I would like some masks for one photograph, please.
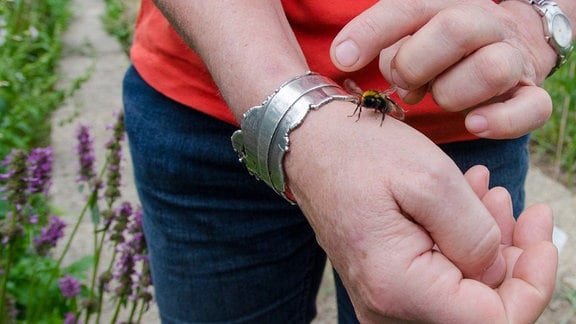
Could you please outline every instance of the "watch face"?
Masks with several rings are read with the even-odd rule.
[[[572,40],[572,32],[570,23],[564,15],[555,15],[552,20],[552,27],[551,34],[559,46],[566,48],[570,47]]]

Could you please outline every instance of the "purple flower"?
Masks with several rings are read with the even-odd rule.
[[[66,274],[66,275],[58,280],[58,284],[62,293],[62,295],[66,298],[72,298],[80,294],[80,284],[78,280],[72,276],[68,274]]]
[[[110,236],[110,240],[117,243],[125,242],[124,236],[124,232],[128,225],[133,212],[131,204],[125,201],[120,207],[115,210],[114,214],[110,220],[113,224]]]
[[[121,195],[120,189],[121,179],[120,166],[122,155],[122,142],[124,139],[124,122],[123,113],[120,113],[117,117],[117,121],[113,128],[113,135],[109,142],[105,145],[108,151],[107,160],[106,189],[104,194],[109,205],[112,205]]]
[[[79,181],[84,181],[89,183],[95,177],[94,164],[95,159],[93,145],[93,140],[90,135],[88,127],[84,125],[80,125],[78,129],[76,138],[78,139],[77,153],[79,160],[80,167],[79,172]]]
[[[6,245],[12,242],[15,238],[25,236],[25,230],[21,223],[17,221],[12,221],[15,214],[11,212],[7,212],[5,218],[0,221],[0,240],[1,244]]]
[[[5,310],[5,314],[2,314],[3,318],[3,320],[7,323],[17,323],[16,319],[18,318],[19,312],[16,304],[17,304],[15,299],[12,295],[8,294],[6,294],[4,298]]]
[[[28,184],[28,189],[31,194],[42,192],[46,195],[49,188],[52,169],[53,157],[53,150],[48,146],[47,148],[36,148],[32,150],[28,157],[28,176],[27,180]]]
[[[141,255],[136,259],[140,262],[141,268],[140,272],[135,272],[136,279],[133,285],[133,293],[130,299],[134,301],[140,299],[141,299],[146,306],[144,307],[148,308],[150,303],[153,298],[150,289],[152,285],[152,279],[150,271],[149,259],[147,255]]]
[[[76,319],[75,313],[69,312],[65,314],[64,322],[62,323],[67,324],[80,324],[83,322],[81,321]]]
[[[6,194],[6,199],[11,205],[15,207],[18,213],[17,219],[20,220],[22,208],[27,204],[27,168],[26,164],[28,156],[26,152],[22,150],[13,150],[5,159],[2,164],[8,166],[8,173],[0,175],[0,181],[5,181],[6,183],[0,190]]]
[[[127,298],[131,296],[133,292],[133,286],[134,282],[132,277],[135,273],[135,262],[133,250],[128,243],[124,242],[117,246],[117,256],[113,273],[113,276],[118,285],[115,289],[114,292],[117,297],[123,298],[123,297]]]
[[[142,211],[140,208],[133,212],[127,203],[117,211],[116,228],[120,222],[119,219],[124,218],[123,222],[127,222],[123,230],[128,240],[118,242],[117,249],[117,256],[115,264],[113,276],[117,283],[117,286],[114,292],[118,297],[126,297],[133,301],[142,300],[144,304],[148,305],[152,299],[152,295],[149,290],[152,285],[152,279],[150,273],[149,261],[147,253],[146,242],[142,228]]]
[[[129,244],[132,249],[133,250],[137,260],[143,258],[147,258],[147,245],[142,226],[142,208],[138,208],[133,214],[128,225],[127,230],[128,233],[131,234],[131,238]]]
[[[33,240],[35,248],[38,254],[43,256],[48,254],[49,250],[57,245],[58,240],[64,236],[63,228],[67,225],[56,216],[52,216],[49,221],[49,223],[47,226],[40,229],[40,236],[34,238]]]

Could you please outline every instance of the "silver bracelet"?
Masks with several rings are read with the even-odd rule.
[[[317,109],[326,104],[335,100],[358,103],[358,97],[350,94],[330,79],[311,72],[307,72],[282,84],[279,88],[260,105],[253,107],[244,114],[241,123],[241,129],[232,134],[232,144],[239,157],[240,161],[245,163],[249,172],[257,178],[263,181],[292,204],[296,203],[288,192],[289,190],[285,183],[283,167],[283,157],[289,149],[289,133],[301,124],[310,109]]]

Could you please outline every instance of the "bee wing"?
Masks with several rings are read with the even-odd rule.
[[[352,80],[350,79],[346,79],[343,84],[345,89],[349,92],[353,94],[355,94],[359,96],[362,96],[363,92],[361,88]]]
[[[399,120],[404,120],[405,114],[405,112],[403,108],[399,106],[396,102],[391,99],[388,98],[387,104],[388,114],[389,114],[393,117]]]
[[[382,95],[387,96],[391,95],[392,94],[397,91],[397,87],[396,86],[392,86],[386,90],[382,91]]]

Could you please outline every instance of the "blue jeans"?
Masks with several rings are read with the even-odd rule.
[[[235,127],[177,103],[157,92],[143,81],[134,68],[129,68],[124,79],[124,98],[126,125],[134,167],[136,185],[143,208],[143,222],[149,250],[157,302],[163,323],[308,323],[316,314],[315,301],[327,256],[316,242],[314,233],[297,206],[291,206],[260,181],[250,176],[232,148],[230,139]],[[486,164],[492,171],[492,185],[502,185],[512,192],[517,213],[523,208],[523,186],[527,168],[526,137],[509,141],[478,141],[441,146],[465,170],[475,164]],[[341,283],[336,279],[340,323],[357,323],[352,306]]]

